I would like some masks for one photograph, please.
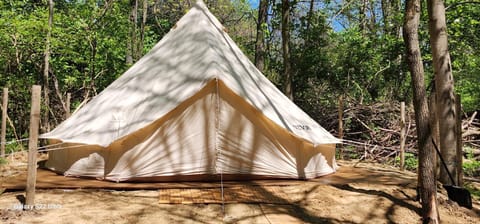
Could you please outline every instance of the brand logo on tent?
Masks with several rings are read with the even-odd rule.
[[[311,128],[307,125],[293,125],[294,128],[298,130],[311,130]]]

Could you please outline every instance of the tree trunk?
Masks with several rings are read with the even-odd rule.
[[[90,41],[91,54],[90,61],[90,75],[89,80],[90,78],[89,88],[91,92],[95,95],[97,94],[96,91],[95,84],[96,68],[95,63],[96,65],[97,44],[97,35],[98,34],[94,33],[92,38]]]
[[[58,80],[55,74],[53,73],[52,72],[52,77],[54,85],[55,91],[62,107],[64,110],[66,114],[67,112],[67,106],[65,100],[63,99],[63,95],[60,90]]]
[[[385,34],[389,34],[390,32],[390,21],[391,13],[390,0],[381,0],[382,18],[383,22],[384,32]]]
[[[381,0],[382,16],[383,23],[384,33],[387,34],[394,36],[398,36],[398,31],[401,26],[397,23],[394,20],[395,14],[397,11],[402,9],[398,7],[401,5],[401,1],[397,0]]]
[[[257,28],[257,32],[255,50],[255,66],[262,72],[264,72],[265,62],[265,31],[264,31],[267,19],[267,12],[268,6],[267,1],[269,0],[260,0],[259,4],[258,15]]]
[[[367,0],[362,0],[362,2],[359,9],[359,17],[360,29],[363,35],[365,35],[366,31],[366,23],[367,25],[366,18]]]
[[[134,57],[136,57],[136,50],[135,50],[137,47],[136,42],[137,44],[136,38],[137,18],[138,0],[132,0],[130,1],[131,5],[131,12],[129,20],[130,25],[128,43],[127,41],[127,46],[126,63],[130,65],[131,63],[132,65],[134,61]]]
[[[377,18],[375,4],[377,3],[374,1],[369,1],[367,0],[368,7],[369,9],[369,13],[368,13],[370,17],[369,20],[370,21],[368,25],[369,28],[371,33],[375,33],[376,32]]]
[[[438,144],[439,140],[439,134],[438,119],[436,111],[436,95],[433,88],[433,90],[430,94],[429,99],[430,119],[431,122],[430,125],[433,140]],[[436,153],[435,156],[435,176],[437,180],[440,176],[440,167],[442,167],[442,165],[438,155]]]
[[[308,15],[307,26],[306,25],[306,30],[310,30],[311,22],[314,12],[314,2],[315,4],[314,0],[311,0],[310,3]]]
[[[402,9],[403,4],[401,3],[404,1],[400,0],[395,0],[394,5],[393,4],[394,11],[401,11]],[[402,37],[403,31],[402,32],[403,27],[399,25],[396,25],[395,28],[395,32],[397,37],[400,38]]]
[[[281,30],[282,38],[282,42],[284,69],[283,74],[284,72],[284,92],[287,97],[293,101],[293,93],[291,68],[290,53],[289,47],[290,37],[290,9],[289,0],[282,0],[282,25]]]
[[[464,183],[463,178],[463,148],[462,127],[462,117],[460,113],[461,113],[461,97],[459,94],[455,94],[456,103],[455,107],[457,112],[456,129],[457,146],[456,153],[456,163],[457,181],[456,185],[460,187],[463,187]]]
[[[49,73],[50,67],[49,69],[50,51],[51,35],[53,20],[53,15],[54,11],[53,10],[54,4],[53,0],[48,0],[49,15],[48,20],[48,24],[46,40],[45,44],[44,63],[43,78],[44,76],[44,102],[46,110],[43,116],[43,132],[49,132],[50,130],[49,112],[50,108],[49,91],[50,93],[49,86]]]
[[[431,139],[431,133],[429,123],[429,115],[428,104],[424,80],[424,70],[421,58],[418,36],[418,29],[420,14],[420,0],[406,0],[404,31],[404,39],[407,51],[407,60],[412,79],[412,83],[414,100],[415,119],[417,127],[419,158],[418,182],[420,193],[420,197],[422,205],[422,213],[423,223],[439,223],[439,216],[436,197],[436,181],[434,173],[434,160],[435,156]]]
[[[142,20],[140,34],[140,39],[138,48],[137,53],[137,59],[141,58],[143,54],[144,42],[145,30],[145,26],[147,21],[148,11],[148,0],[141,0],[143,1],[142,16]]]
[[[429,21],[430,42],[432,50],[433,65],[435,77],[435,82],[437,101],[437,113],[439,122],[440,140],[440,149],[443,157],[446,162],[449,171],[452,175],[454,179],[457,179],[456,164],[456,151],[457,145],[456,134],[456,118],[457,114],[455,106],[454,83],[448,48],[445,15],[445,8],[442,0],[428,0],[427,2]],[[445,184],[453,184],[449,178],[446,170],[442,166],[440,174],[440,181]]]

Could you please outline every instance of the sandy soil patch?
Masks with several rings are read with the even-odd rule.
[[[100,223],[256,223],[420,223],[420,203],[414,200],[416,194],[414,189],[415,185],[412,181],[416,175],[409,172],[393,171],[389,168],[373,164],[359,164],[364,169],[359,169],[354,175],[364,175],[365,178],[345,183],[339,182],[327,184],[320,182],[298,182],[294,185],[280,186],[283,195],[281,199],[291,202],[285,205],[262,203],[190,204],[160,204],[159,190],[136,190],[128,191],[93,189],[61,189],[37,190],[36,201],[40,209],[32,211],[23,211],[18,209],[24,197],[24,191],[4,192],[0,197],[0,223],[65,223],[69,224]],[[477,200],[474,204],[474,209],[470,210],[463,208],[448,200],[443,191],[439,191],[439,200],[442,223],[480,223],[480,206]],[[397,185],[393,180],[387,184],[367,178],[372,175],[377,179],[382,175],[399,179]],[[270,194],[269,187],[259,188],[265,194]],[[341,163],[346,167],[351,167],[356,164],[346,162]]]

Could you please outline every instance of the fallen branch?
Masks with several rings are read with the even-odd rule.
[[[463,138],[475,135],[480,135],[480,131],[476,130],[472,130],[470,129],[466,131],[462,134],[462,136]]]
[[[472,115],[470,119],[463,125],[462,126],[463,129],[465,129],[469,127],[473,123],[475,118],[477,114],[477,111],[475,111]]]

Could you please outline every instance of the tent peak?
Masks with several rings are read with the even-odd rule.
[[[149,125],[168,114],[199,91],[213,78],[221,80],[227,85],[229,89],[278,126],[313,144],[326,144],[335,143],[339,141],[325,130],[314,120],[292,102],[263,75],[228,35],[220,21],[211,13],[202,1],[197,1],[190,11],[185,14],[177,23],[175,27],[167,34],[143,57],[103,91],[68,119],[52,131],[41,136],[42,138],[57,139],[66,142],[92,144],[106,146]]]
[[[206,7],[206,6],[203,0],[197,0],[195,4],[196,5],[202,7]]]

